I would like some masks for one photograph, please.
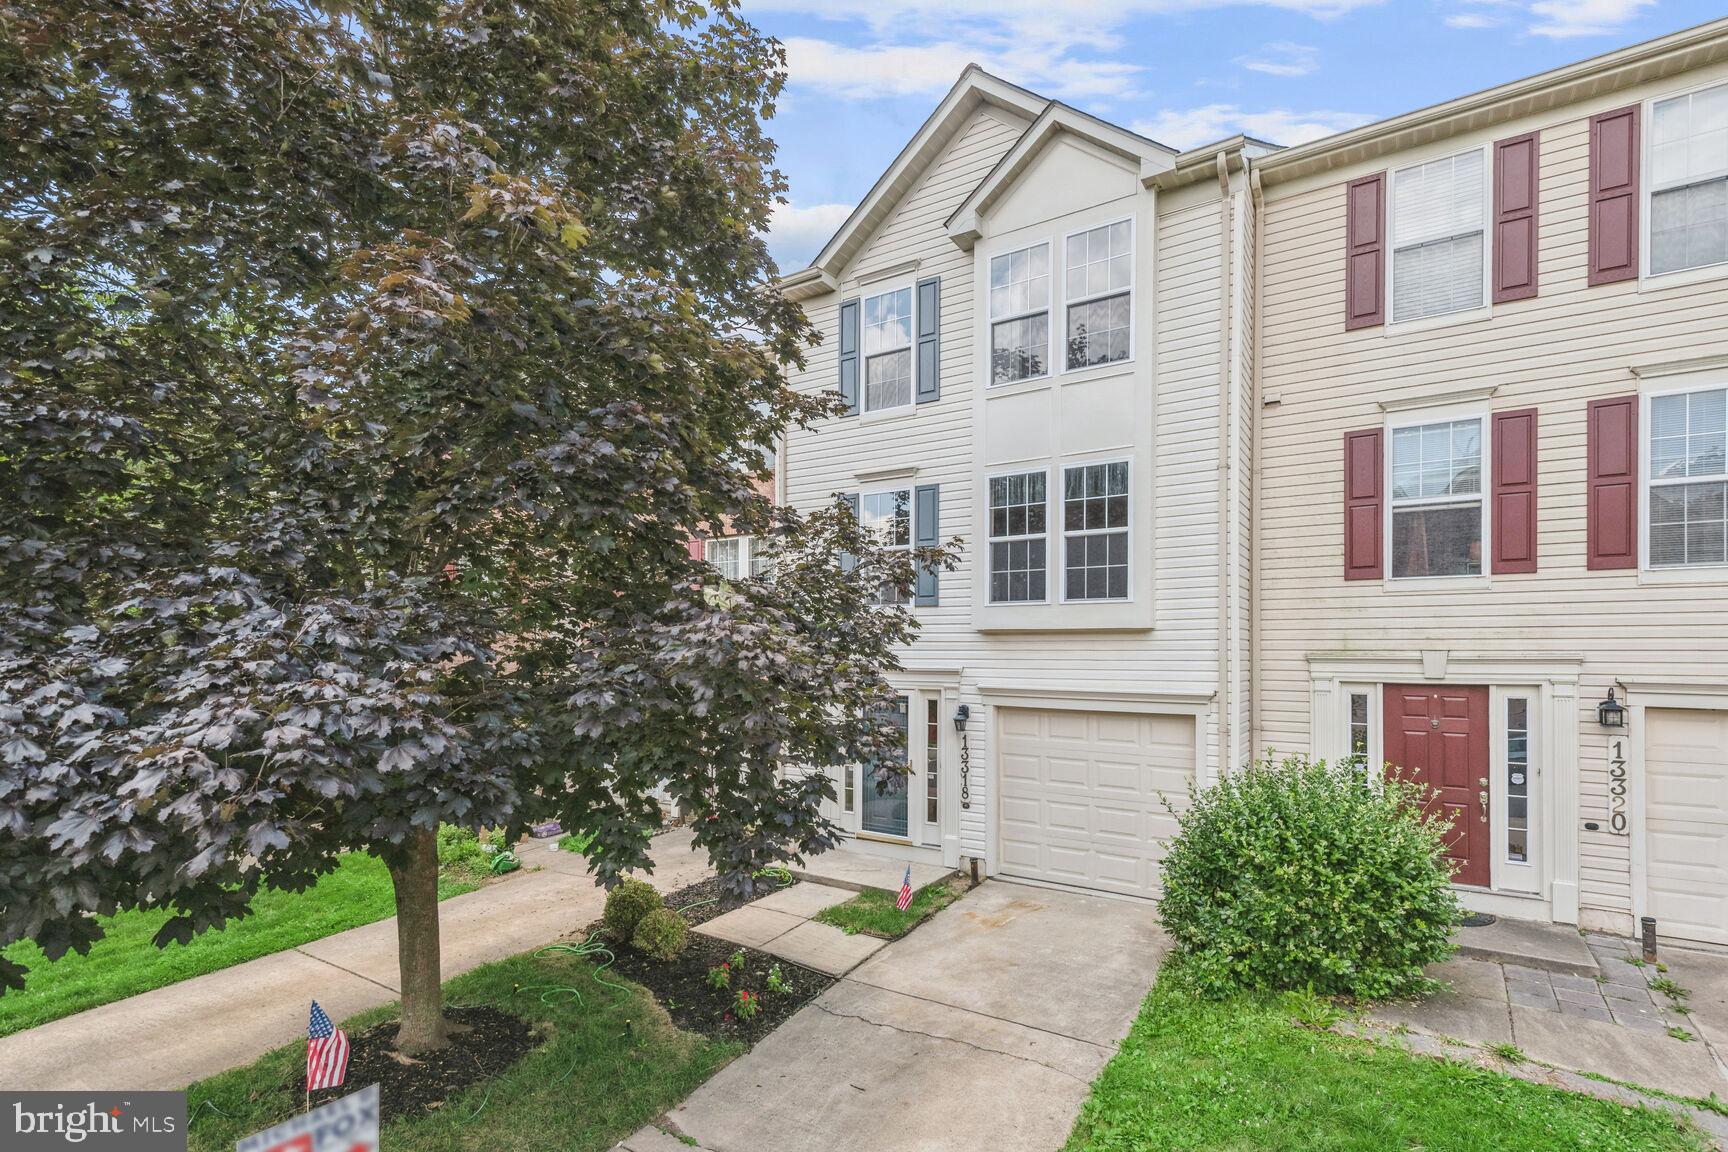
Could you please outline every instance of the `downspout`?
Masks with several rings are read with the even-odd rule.
[[[785,505],[788,488],[786,472],[787,466],[787,429],[777,439],[775,450],[775,471],[773,487],[774,502],[777,507]]]
[[[1221,779],[1231,758],[1231,712],[1229,630],[1229,511],[1231,408],[1230,396],[1231,306],[1231,204],[1228,154],[1222,150],[1216,154],[1216,170],[1220,189],[1219,316],[1218,378],[1220,413],[1219,418],[1217,490],[1218,528],[1218,635],[1217,643],[1218,775]]]
[[[1250,758],[1257,756],[1262,748],[1262,686],[1259,679],[1261,634],[1261,536],[1262,418],[1261,414],[1264,300],[1261,285],[1264,272],[1264,201],[1260,170],[1251,166],[1249,170],[1249,186],[1254,212],[1254,275],[1251,289],[1255,305],[1252,332],[1253,362],[1248,400],[1252,442],[1250,470],[1250,499],[1249,642],[1247,652],[1247,672],[1250,696]]]

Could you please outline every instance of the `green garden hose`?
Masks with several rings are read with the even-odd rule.
[[[585,959],[603,955],[605,959],[594,968],[593,976],[597,983],[627,993],[629,989],[603,978],[600,973],[615,961],[614,953],[599,941],[598,933],[592,933],[580,944],[559,943],[545,946],[536,954],[561,953]],[[582,1000],[579,990],[563,985],[535,985],[523,991],[542,990],[541,1000],[550,1004],[557,998],[556,994],[566,992],[574,996],[580,1004]]]

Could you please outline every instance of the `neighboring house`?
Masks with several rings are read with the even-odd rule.
[[[964,538],[958,570],[922,577],[911,609],[923,629],[894,677],[909,777],[858,766],[837,774],[834,811],[853,849],[952,865],[977,858],[989,874],[1144,896],[1157,894],[1161,848],[1190,784],[1214,779],[1219,763],[1246,755],[1248,702],[1242,662],[1225,654],[1245,651],[1249,418],[1247,263],[1252,251],[1243,158],[1265,149],[1241,138],[1193,155],[1177,152],[970,68],[811,266],[781,282],[824,336],[792,383],[802,391],[840,391],[851,412],[787,434],[782,479],[787,502],[808,511],[843,496],[883,542],[906,547]]]
[[[1256,744],[1397,763],[1431,784],[1456,822],[1452,853],[1471,908],[1625,933],[1650,914],[1664,936],[1728,944],[1728,203],[1728,20],[1271,155],[1253,164],[1263,199],[1261,330]],[[1598,711],[1611,692],[1628,711],[1624,725],[1604,726]]]
[[[860,850],[953,863],[975,857],[989,874],[1143,897],[1158,893],[1157,863],[1185,789],[1268,750],[1401,766],[1453,817],[1456,879],[1472,909],[1628,933],[1649,914],[1666,937],[1728,944],[1728,19],[1451,102],[1283,151],[1239,138],[1183,154],[969,70],[811,266],[781,281],[824,335],[794,385],[841,392],[852,413],[787,436],[780,479],[786,501],[809,509],[842,494],[883,538],[907,545],[963,538],[960,570],[921,582],[913,611],[923,625],[898,677],[911,789],[880,794],[868,765],[839,774],[836,816]]]
[[[724,534],[692,536],[687,545],[691,558],[704,560],[716,567],[724,579],[733,580],[760,575],[769,570],[771,560],[768,542],[748,534],[733,532],[729,524]],[[774,500],[780,499],[776,477],[755,481],[753,485],[760,494]]]

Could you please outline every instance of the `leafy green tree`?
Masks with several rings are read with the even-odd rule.
[[[782,82],[782,53],[723,1],[707,11],[681,0],[292,2],[288,0],[0,0],[0,730],[0,944],[29,936],[54,958],[97,937],[95,914],[146,904],[174,910],[161,945],[240,917],[261,885],[302,889],[356,848],[384,858],[396,883],[406,1052],[441,1045],[435,834],[440,823],[517,828],[552,815],[589,834],[599,881],[645,864],[659,781],[696,817],[696,840],[732,880],[831,843],[825,773],[781,774],[783,762],[825,766],[881,754],[884,672],[913,629],[905,610],[877,604],[882,585],[909,586],[914,564],[946,561],[870,548],[842,506],[803,519],[754,492],[764,451],[788,425],[824,415],[832,401],[793,393],[782,375],[810,334],[801,313],[768,287],[775,270],[760,238],[781,185],[762,127]],[[776,575],[723,588],[685,546],[690,534],[725,522],[775,540]],[[0,961],[0,981],[17,987],[23,971]]]

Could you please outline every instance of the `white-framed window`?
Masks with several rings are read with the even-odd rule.
[[[1506,712],[1505,749],[1507,779],[1504,819],[1505,823],[1505,858],[1508,863],[1526,864],[1531,861],[1530,781],[1531,773],[1530,747],[1532,704],[1530,699],[1520,696],[1508,696],[1505,701]]]
[[[1720,85],[1651,102],[1646,186],[1647,264],[1649,274],[1656,275],[1728,262],[1728,85]]]
[[[1483,571],[1483,546],[1486,533],[1482,442],[1484,419],[1476,416],[1392,428],[1390,454],[1390,574],[1394,578],[1482,575]]]
[[[1652,569],[1728,564],[1728,388],[1716,387],[1650,396],[1645,447],[1649,465],[1647,484],[1647,564]]]
[[[1486,234],[1488,211],[1487,151],[1483,147],[1394,170],[1390,183],[1391,260],[1390,321],[1396,323],[1478,308],[1486,304],[1488,268]]]
[[[1065,281],[1066,319],[1065,366],[1070,370],[1127,360],[1131,354],[1133,230],[1131,221],[1123,220],[1068,235],[1065,241]]]
[[[913,399],[913,289],[906,287],[863,298],[862,304],[863,410],[869,412],[910,405]]]
[[[745,558],[747,547],[744,537],[720,537],[707,539],[704,543],[704,555],[707,562],[717,568],[724,580],[735,581],[741,578],[745,570]]]
[[[747,576],[754,577],[766,574],[771,568],[770,550],[766,542],[749,536],[707,538],[704,542],[704,559],[719,569],[723,579],[735,581]]]
[[[1350,766],[1358,773],[1368,772],[1371,738],[1370,704],[1371,696],[1367,691],[1354,691],[1347,694],[1347,756]]]
[[[910,550],[912,546],[912,491],[908,487],[859,494],[859,524],[879,548]],[[902,598],[893,586],[885,584],[878,594],[879,602],[886,604],[902,602]]]
[[[1129,464],[1125,460],[1064,467],[1063,476],[1064,599],[1070,601],[1127,599],[1129,595],[1129,527],[1130,521]]]
[[[989,477],[988,484],[989,518],[989,599],[991,603],[1036,603],[1048,600],[1048,473],[1040,470]]]
[[[1048,372],[1050,276],[1049,271],[1049,243],[1045,242],[990,258],[989,301],[991,384],[1002,384],[1045,376]]]

